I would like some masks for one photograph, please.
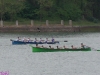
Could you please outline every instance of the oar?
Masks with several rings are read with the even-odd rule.
[[[34,47],[30,44],[27,44],[32,47]]]
[[[100,51],[100,50],[98,50],[92,47],[89,47],[94,51]]]
[[[10,41],[13,41],[11,38]]]
[[[61,42],[69,42],[66,40],[62,41],[58,41]]]
[[[96,50],[99,51],[100,51],[100,50]]]
[[[64,40],[64,42],[69,42],[66,40]]]

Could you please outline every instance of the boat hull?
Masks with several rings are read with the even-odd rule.
[[[55,49],[43,48],[36,47],[32,47],[32,52],[53,52],[66,51],[91,51],[91,48],[90,47],[86,48],[73,49]]]
[[[59,41],[51,42],[38,42],[34,41],[28,42],[23,41],[11,40],[12,41],[12,45],[16,45],[27,44],[54,44],[59,43]]]

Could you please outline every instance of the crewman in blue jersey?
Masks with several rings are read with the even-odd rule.
[[[55,42],[55,39],[53,37],[51,41],[54,42]]]

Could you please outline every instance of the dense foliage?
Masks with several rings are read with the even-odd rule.
[[[100,1],[100,0],[1,0],[0,3],[0,10],[1,8],[0,12],[1,16],[0,14],[1,19],[6,20],[14,20],[22,18],[31,19],[36,19],[40,20],[40,19],[44,20],[48,19],[53,20],[62,20],[60,19],[67,20],[71,19],[73,20],[86,19],[91,21],[95,21],[96,22],[99,18],[100,20],[100,7],[99,9],[100,3],[99,5]]]

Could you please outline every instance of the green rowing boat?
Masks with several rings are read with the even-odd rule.
[[[91,51],[91,48],[90,47],[84,48],[70,49],[72,48],[61,49],[57,49],[49,48],[45,48],[35,47],[31,46],[32,48],[32,52],[52,52],[65,51]]]

